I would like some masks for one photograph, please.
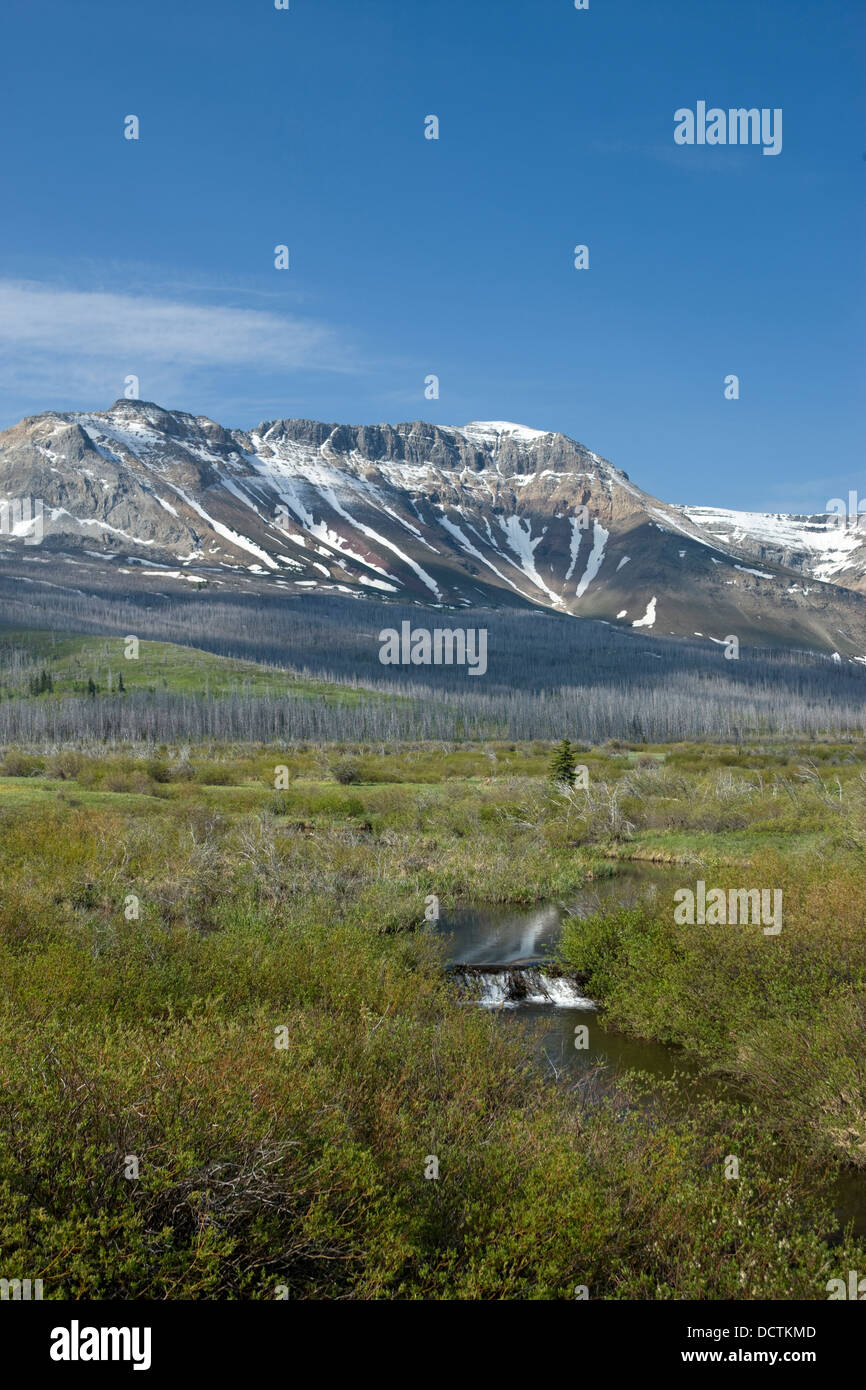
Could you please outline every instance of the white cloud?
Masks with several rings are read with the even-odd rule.
[[[266,372],[293,369],[341,372],[355,370],[350,353],[331,327],[311,320],[269,310],[214,306],[171,298],[113,292],[73,290],[30,281],[0,280],[0,356],[18,384],[42,388],[48,381],[62,378],[70,384],[101,381],[107,372],[115,379],[128,373],[145,373],[152,367],[174,369],[173,374],[206,369],[253,369]]]

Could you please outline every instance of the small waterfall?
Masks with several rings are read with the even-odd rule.
[[[540,973],[538,977],[544,999],[533,1000],[533,1002],[550,1002],[561,1007],[588,1009],[593,1009],[597,1007],[595,1003],[581,993],[575,982],[564,977],[550,976]]]
[[[483,1006],[513,1008],[525,1003],[589,1010],[597,1007],[594,1002],[582,994],[576,982],[568,977],[549,974],[537,965],[508,964],[500,966],[479,966],[455,965],[449,972],[463,994],[475,999]]]
[[[488,1007],[516,1007],[517,1001],[509,991],[511,980],[510,973],[481,971],[467,972],[456,971],[453,975],[461,989],[470,995],[478,995],[478,1002]]]

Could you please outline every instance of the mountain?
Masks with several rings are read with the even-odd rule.
[[[538,606],[653,633],[719,641],[734,633],[745,643],[795,645],[862,659],[866,651],[866,596],[832,582],[855,557],[818,542],[822,527],[795,527],[791,518],[742,518],[743,514],[667,505],[643,491],[609,462],[568,437],[504,422],[480,422],[453,429],[421,422],[355,427],[299,419],[267,421],[248,433],[142,401],[118,400],[107,412],[42,413],[0,433],[0,500],[42,499],[44,534],[40,544],[8,507],[0,540],[0,565],[25,583],[130,592],[154,587],[163,593],[191,587],[294,593],[312,589],[440,606]]]
[[[761,563],[775,563],[794,570],[807,578],[832,582],[866,594],[866,516],[861,515],[856,524],[840,524],[838,518],[831,514],[787,515],[733,511],[703,507],[682,507],[681,514],[701,527],[712,541]]]

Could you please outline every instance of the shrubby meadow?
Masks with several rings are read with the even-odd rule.
[[[42,1279],[46,1298],[607,1299],[827,1299],[828,1280],[866,1265],[861,1179],[866,1158],[866,959],[861,908],[866,832],[866,746],[855,736],[745,735],[737,741],[573,740],[589,784],[569,789],[550,780],[555,739],[341,737],[98,739],[92,721],[81,737],[8,740],[0,760],[0,1010],[0,1247],[4,1275]],[[546,1065],[531,1033],[458,996],[445,968],[448,941],[425,922],[424,902],[434,893],[446,914],[460,903],[566,902],[572,890],[639,862],[666,865],[672,888],[635,907],[566,920],[553,968],[569,972],[598,1003],[605,1025],[666,1046],[683,1062],[670,1078],[597,1064],[576,1073]],[[109,693],[106,674],[121,667],[103,638],[9,634],[0,711],[148,698],[145,681],[175,699],[279,699],[274,670],[163,644]],[[676,926],[672,894],[701,878],[724,887],[760,883],[784,890],[784,928],[772,939],[753,926]],[[358,694],[305,675],[295,699],[353,715]],[[54,688],[28,689],[44,668]],[[724,1176],[734,1154],[739,1178]]]

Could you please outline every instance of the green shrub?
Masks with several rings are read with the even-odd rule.
[[[3,775],[10,777],[27,777],[41,775],[44,769],[44,764],[41,759],[23,754],[11,749],[5,755],[3,762]]]
[[[350,785],[362,781],[361,767],[357,760],[350,758],[343,758],[331,765],[330,770],[331,774],[340,785]]]

